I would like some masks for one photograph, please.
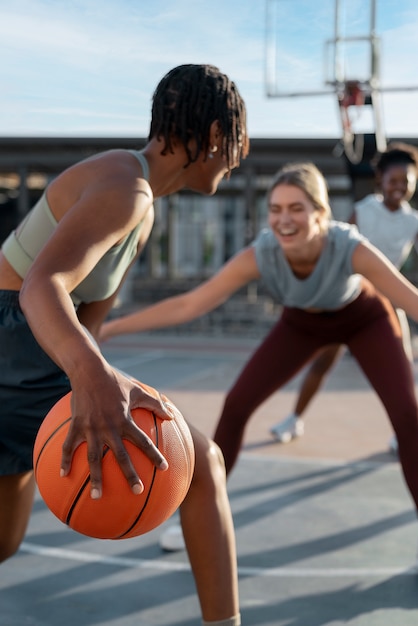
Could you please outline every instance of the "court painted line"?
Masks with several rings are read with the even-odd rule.
[[[117,367],[122,369],[125,367],[141,365],[155,361],[161,359],[165,357],[165,353],[162,351],[153,351],[134,355],[112,360],[107,357],[108,362]]]
[[[403,575],[410,576],[417,576],[418,568],[392,567],[359,568],[263,568],[240,567],[238,571],[240,576],[290,578],[364,578],[387,577]],[[189,563],[178,563],[161,560],[150,560],[122,557],[108,556],[59,548],[52,548],[31,543],[23,542],[20,547],[20,551],[38,556],[88,563],[92,563],[137,569],[151,569],[163,571],[191,571]]]
[[[149,560],[109,556],[59,548],[53,548],[25,542],[23,542],[20,547],[19,551],[29,553],[34,555],[67,560],[90,563],[100,563],[104,565],[123,566],[121,567],[140,569],[154,569],[167,571],[190,571],[190,567],[188,563],[181,563],[167,562],[160,560]]]
[[[135,354],[121,356],[117,356],[110,352],[103,350],[103,353],[108,362],[117,366],[118,367],[122,367],[126,364],[131,366],[140,365],[147,362],[159,359],[163,359],[172,358],[170,359],[180,358],[188,360],[197,358],[201,361],[214,361],[216,362],[223,361],[223,357],[218,352],[208,353],[202,352],[197,355],[184,350],[178,349],[175,351],[168,351],[161,349],[156,349],[144,352],[135,352]],[[237,362],[241,363],[242,359],[240,355],[232,354],[228,356],[228,363]]]
[[[268,461],[273,463],[287,465],[291,464],[300,465],[313,465],[340,468],[352,469],[356,471],[360,471],[370,469],[386,469],[393,471],[400,472],[400,465],[397,459],[392,459],[380,461],[370,461],[361,459],[357,460],[350,460],[326,458],[287,456],[274,454],[274,449],[271,454],[267,451],[262,454],[248,450],[244,446],[244,450],[240,455],[242,460],[259,463]]]

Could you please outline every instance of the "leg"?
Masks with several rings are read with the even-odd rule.
[[[0,489],[0,560],[4,560],[16,552],[25,534],[33,503],[35,483],[32,470],[32,456],[35,437],[43,418],[57,400],[70,390],[69,382],[66,376],[44,352],[34,338],[19,306],[19,291],[0,290]]]
[[[285,310],[281,318],[253,355],[242,371],[236,382],[227,394],[221,416],[216,429],[214,440],[220,447],[224,455],[227,473],[230,472],[238,456],[246,425],[252,414],[265,400],[295,375],[324,344],[323,340],[310,328],[309,324],[315,324],[315,315],[296,313],[292,310]],[[296,316],[297,322],[293,321]]]
[[[294,412],[300,417],[312,399],[319,389],[325,376],[337,360],[344,348],[340,345],[331,345],[322,350],[316,358],[314,359],[307,372],[302,383]]]
[[[235,539],[232,517],[227,493],[225,469],[222,455],[218,447],[198,431],[190,426],[194,441],[196,453],[196,465],[191,487],[180,509],[181,520],[185,541],[196,583],[202,611],[203,619],[209,622],[228,619],[239,614],[237,569]]]
[[[418,410],[411,367],[404,350],[398,321],[394,313],[389,311],[387,315],[379,318],[360,333],[349,344],[350,350],[359,363],[381,400],[388,414],[397,437],[399,449],[399,456],[405,480],[418,510],[418,480],[417,465],[418,443]]]
[[[395,311],[399,321],[401,329],[403,346],[407,357],[410,362],[412,369],[414,360],[413,355],[413,351],[411,338],[409,324],[407,317],[405,313],[402,309],[396,308]],[[397,438],[394,433],[389,441],[389,447],[390,451],[397,455],[398,453],[398,445]]]
[[[294,438],[304,434],[304,425],[301,418],[308,405],[320,387],[326,374],[331,368],[341,353],[344,348],[340,345],[336,344],[328,346],[321,351],[310,366],[303,380],[294,410],[283,420],[272,427],[270,431],[273,436],[279,441],[283,443],[288,443]]]
[[[22,541],[25,534],[33,503],[35,484],[33,472],[27,472],[22,474],[7,476],[0,476],[0,502],[2,503],[0,509],[0,561],[3,561],[10,557],[18,550],[19,546]]]
[[[403,346],[408,359],[410,362],[412,367],[414,362],[410,329],[407,317],[405,313],[402,309],[397,308],[395,311],[398,318],[401,329]]]

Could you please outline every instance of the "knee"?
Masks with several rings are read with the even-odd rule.
[[[18,550],[21,543],[25,535],[32,507],[35,484],[32,472],[27,472],[20,474],[0,477],[0,500],[8,505],[0,507],[0,563],[13,556]]]
[[[412,402],[410,407],[405,409],[401,412],[398,412],[394,419],[392,416],[392,423],[398,439],[399,440],[407,442],[415,442],[418,438],[418,421],[417,406]]]
[[[240,414],[239,408],[242,407],[242,402],[239,401],[239,396],[231,390],[226,394],[224,401],[223,409],[220,420],[225,416],[229,419],[236,414]]]
[[[193,477],[192,486],[204,486],[206,490],[209,489],[216,491],[220,486],[224,487],[226,483],[226,472],[224,458],[221,450],[217,444],[213,441],[208,439],[196,452],[196,460],[195,469]]]
[[[4,538],[0,538],[0,563],[2,563],[10,558],[16,554],[19,548],[21,541],[18,539],[13,539],[7,542]]]
[[[245,426],[250,417],[259,404],[258,398],[256,398],[251,394],[246,394],[245,397],[242,389],[233,389],[229,391],[225,397],[222,412],[217,427],[217,431],[221,430],[227,433],[235,432]]]

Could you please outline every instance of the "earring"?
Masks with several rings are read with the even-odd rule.
[[[210,151],[208,157],[208,158],[213,159],[213,155],[217,150],[218,149],[216,145],[210,147]]]

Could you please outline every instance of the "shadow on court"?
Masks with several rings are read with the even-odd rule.
[[[387,442],[391,433],[383,410],[351,358],[345,356],[332,372],[321,393],[308,410],[306,436],[284,447],[269,440],[268,428],[291,408],[298,385],[297,379],[259,408],[248,428],[243,452],[228,484],[236,529],[239,560],[241,606],[243,625],[259,626],[416,626],[418,622],[418,576],[414,570],[418,537],[416,516],[396,458],[387,452]],[[142,537],[123,541],[95,541],[69,530],[51,515],[38,495],[24,544],[18,554],[0,567],[0,625],[5,626],[199,626],[200,612],[186,553],[163,553],[158,545],[162,530],[178,519],[177,514],[163,526]],[[176,402],[185,415],[207,434],[212,434],[226,391],[256,343],[152,336],[113,340],[104,346],[104,354],[116,366],[163,391]]]

